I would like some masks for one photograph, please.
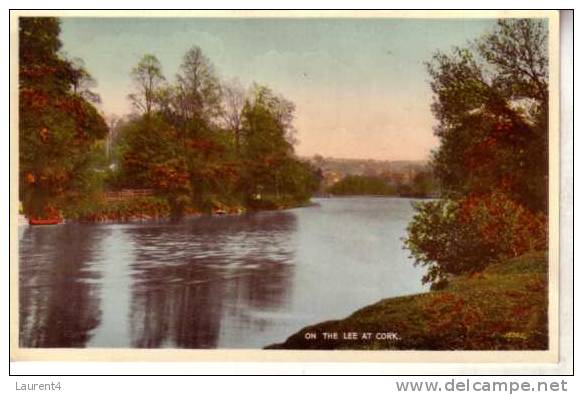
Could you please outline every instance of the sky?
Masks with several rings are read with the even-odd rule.
[[[472,19],[367,19],[215,18],[62,18],[63,51],[71,58],[82,58],[90,74],[97,80],[96,91],[102,98],[101,110],[106,114],[124,115],[132,111],[127,96],[132,90],[130,70],[146,52],[154,55],[160,60],[166,79],[173,81],[184,54],[191,46],[198,45],[213,63],[222,80],[237,78],[245,87],[254,82],[265,84],[295,103],[296,152],[303,156],[319,155],[341,158],[366,158],[384,160],[426,160],[438,143],[431,130],[435,124],[430,108],[432,97],[424,62],[429,61],[436,50],[449,51],[453,46],[463,45],[493,28],[494,20]]]

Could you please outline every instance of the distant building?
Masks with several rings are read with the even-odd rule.
[[[323,178],[322,182],[324,187],[328,187],[336,183],[341,180],[344,176],[344,175],[336,171],[332,170],[323,170],[322,174]]]

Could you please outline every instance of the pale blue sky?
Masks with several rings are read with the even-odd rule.
[[[422,62],[428,61],[436,50],[447,50],[456,45],[462,45],[492,28],[495,20],[459,19],[300,19],[118,18],[62,18],[62,33],[63,49],[70,57],[82,57],[88,70],[98,82],[96,90],[102,97],[102,111],[122,115],[131,111],[126,96],[131,90],[130,71],[144,53],[151,53],[158,57],[168,80],[173,80],[184,53],[193,45],[198,45],[212,61],[222,79],[237,78],[245,85],[255,82],[266,84],[296,103],[297,152],[302,155],[320,154],[327,156],[397,160],[402,159],[427,159],[430,151],[438,143],[432,134],[433,118],[430,111],[431,95],[427,74]]]

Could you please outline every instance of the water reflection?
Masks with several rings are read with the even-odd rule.
[[[421,292],[423,268],[414,267],[400,240],[413,213],[409,200],[386,198],[320,199],[319,205],[278,212],[266,212],[240,216],[202,217],[175,223],[109,224],[73,224],[20,228],[20,343],[21,347],[259,348],[278,342],[305,326],[321,321],[345,317],[357,309],[383,298]]]
[[[142,348],[167,347],[190,348],[217,348],[223,316],[227,314],[238,314],[249,309],[276,310],[289,298],[290,280],[293,274],[291,235],[295,232],[296,218],[291,212],[279,212],[240,217],[218,218],[200,218],[181,225],[163,225],[147,228],[138,227],[126,230],[134,243],[135,253],[132,276],[133,280],[130,323],[132,346]],[[261,326],[261,322],[238,320],[240,325]]]
[[[81,226],[72,225],[24,229],[21,236],[19,288],[20,333],[19,342],[21,347],[84,347],[90,337],[90,332],[100,323],[100,315],[97,284],[100,274],[89,265],[102,236],[100,231]]]

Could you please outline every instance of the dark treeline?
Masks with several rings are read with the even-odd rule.
[[[168,81],[163,74],[161,65],[154,55],[145,55],[131,72],[135,91],[128,96],[137,112],[117,126],[120,136],[118,147],[119,168],[110,175],[109,186],[115,188],[150,188],[166,199],[176,214],[190,209],[207,210],[238,207],[261,208],[277,208],[306,202],[319,185],[315,169],[295,157],[293,146],[293,104],[267,87],[256,84],[245,90],[236,82],[222,83],[211,62],[198,47],[192,47],[184,56],[180,69],[173,82]]]
[[[420,171],[414,176],[410,182],[401,182],[397,183],[391,182],[380,176],[354,175],[348,175],[343,178],[326,189],[326,193],[339,196],[362,195],[387,196],[395,196],[421,198],[434,197],[438,196],[438,192],[434,177],[430,171]]]
[[[59,211],[70,217],[95,218],[125,216],[124,211],[150,211],[154,215],[180,214],[190,212],[280,208],[305,203],[319,186],[318,172],[311,165],[298,159],[294,153],[294,104],[265,86],[254,84],[246,90],[236,82],[222,82],[211,62],[196,45],[185,53],[178,74],[170,81],[163,73],[162,65],[154,55],[146,54],[130,72],[135,90],[128,96],[135,111],[129,116],[109,119],[109,127],[93,105],[99,98],[89,89],[94,83],[80,61],[70,61],[60,52],[59,21],[54,18],[20,18],[20,164],[21,193],[25,214],[36,216],[53,216]],[[152,190],[152,196],[113,204],[100,198],[100,192],[127,188]],[[106,144],[109,157],[105,158]]]

